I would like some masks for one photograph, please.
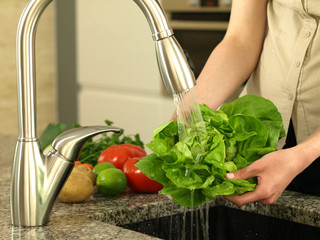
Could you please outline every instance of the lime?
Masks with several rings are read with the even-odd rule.
[[[127,180],[125,175],[120,169],[114,168],[109,168],[100,172],[97,178],[96,183],[97,186],[99,191],[104,194],[110,196],[114,196],[119,194],[124,191],[127,185]]]
[[[98,176],[100,172],[106,169],[111,168],[115,168],[115,167],[112,163],[108,162],[102,162],[94,166],[93,171],[93,173],[97,176]]]

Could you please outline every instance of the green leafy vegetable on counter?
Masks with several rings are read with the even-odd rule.
[[[124,129],[121,129],[120,134],[109,133],[105,133],[101,134],[95,139],[91,139],[86,142],[82,150],[79,160],[82,163],[88,163],[94,166],[97,164],[98,157],[102,152],[104,150],[110,146],[114,144],[132,144],[140,146],[144,149],[144,143],[142,142],[138,133],[134,135],[124,135]],[[52,143],[56,136],[63,132],[66,128],[65,124],[59,123],[57,124],[49,124],[45,130],[41,135],[39,139],[42,150]],[[104,120],[106,125],[110,126],[114,123],[108,120]],[[82,127],[78,124],[74,124],[73,127]]]
[[[66,125],[62,123],[58,123],[56,124],[50,123],[45,129],[39,138],[40,145],[42,150],[43,150],[50,145],[56,137],[57,136],[61,133],[66,130]]]
[[[236,171],[245,167],[269,152],[275,151],[278,140],[285,136],[281,114],[272,102],[264,98],[253,95],[246,95],[230,103],[221,106],[220,110],[213,110],[205,105],[199,105],[206,128],[206,133],[197,133],[194,126],[189,127],[185,138],[179,140],[178,127],[178,122],[174,121],[163,124],[154,130],[154,135],[150,143],[146,145],[153,153],[140,160],[136,165],[148,177],[161,183],[164,187],[161,191],[162,194],[170,194],[175,201],[182,206],[193,207],[200,205],[219,195],[235,195],[254,190],[256,186],[256,178],[245,180],[228,180],[224,177],[226,173]]]

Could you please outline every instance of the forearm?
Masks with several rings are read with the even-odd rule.
[[[294,149],[297,155],[296,161],[296,165],[300,172],[304,170],[307,167],[315,160],[319,157],[320,157],[320,126],[311,136],[302,142],[297,145]]]
[[[197,81],[197,85],[195,89],[199,102],[207,104],[211,108],[215,109],[224,102],[224,100],[232,94],[251,74],[258,62],[262,48],[265,35],[266,25],[266,14],[267,0],[233,0],[230,20],[226,35],[222,42],[214,50],[210,56]]]
[[[246,81],[254,69],[258,61],[260,50],[255,50],[256,53],[252,52],[251,56],[249,48],[235,39],[231,37],[229,38],[225,38],[215,49],[210,56],[197,81],[195,89],[199,102],[207,104],[210,108],[215,109],[217,108],[242,84]]]

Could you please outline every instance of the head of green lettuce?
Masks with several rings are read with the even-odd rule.
[[[186,137],[179,139],[178,122],[174,121],[163,124],[156,128],[151,142],[146,145],[153,153],[140,160],[136,165],[145,175],[163,185],[162,194],[170,194],[176,203],[186,207],[195,207],[208,201],[219,195],[235,195],[254,190],[256,186],[256,179],[240,180],[228,180],[224,177],[226,173],[236,171],[245,167],[269,152],[275,151],[278,140],[285,136],[285,132],[281,115],[274,104],[270,100],[254,95],[246,95],[230,103],[222,105],[219,110],[213,110],[205,105],[199,105],[206,129],[205,133],[195,131],[196,127],[188,127]]]

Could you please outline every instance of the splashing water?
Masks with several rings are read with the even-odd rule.
[[[180,141],[187,137],[188,132],[188,128],[190,128],[197,133],[196,136],[198,142],[202,142],[202,136],[206,133],[206,129],[197,99],[193,89],[190,89],[173,95],[175,105],[177,110],[178,130],[179,139]],[[195,163],[199,163],[201,155],[202,154],[198,154],[195,158]],[[186,177],[190,176],[191,172],[187,169],[185,174],[185,178]],[[205,151],[204,146],[201,146],[201,152],[204,153]]]
[[[206,135],[206,129],[197,99],[193,89],[189,89],[189,90],[173,95],[175,105],[177,110],[178,129],[179,139],[180,141],[187,137],[188,132],[188,128],[192,128],[192,130],[196,132],[197,141],[201,142],[203,135]],[[203,229],[203,236],[205,240],[209,239],[208,226],[208,219],[204,219],[202,209],[200,209],[200,217]],[[195,210],[193,207],[193,202],[194,190],[190,190],[191,198],[191,239],[193,239],[193,211]],[[185,232],[185,219],[186,209],[185,209],[183,226],[182,233],[182,240],[186,239]],[[195,158],[195,163],[199,163],[202,154],[198,154]],[[190,177],[191,171],[187,169],[184,177]],[[201,146],[201,152],[205,153],[204,146]],[[199,239],[198,230],[197,228],[196,231],[197,239]],[[208,204],[206,207],[206,211],[208,211]]]
[[[202,134],[207,132],[204,124],[202,116],[197,99],[193,89],[190,89],[173,95],[175,105],[177,110],[178,130],[180,140],[184,139],[187,134],[187,128],[190,127],[197,132],[198,137],[201,138]]]

